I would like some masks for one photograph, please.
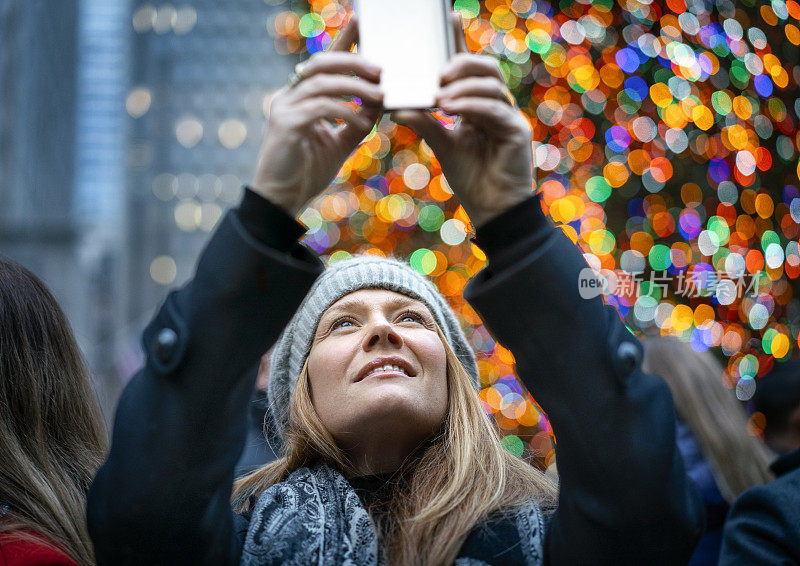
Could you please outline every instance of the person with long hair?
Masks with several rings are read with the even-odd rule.
[[[775,450],[778,456],[769,467],[775,476],[774,480],[764,485],[755,485],[740,495],[732,506],[725,523],[720,554],[719,566],[736,566],[740,564],[800,564],[800,379],[798,373],[800,362],[795,359],[776,363],[772,370],[759,379],[754,400],[755,409],[765,417],[764,436],[767,446]]]
[[[756,390],[752,399],[754,411],[763,414],[763,436],[765,444],[774,451],[776,455],[781,456],[800,450],[800,360],[788,360],[775,363],[770,371],[758,380]]]
[[[723,385],[724,369],[709,351],[698,352],[689,344],[674,337],[656,336],[643,339],[644,353],[643,370],[662,378],[670,388],[677,407],[677,440],[689,475],[696,483],[703,497],[706,511],[706,531],[689,565],[714,565],[718,563],[725,517],[730,507],[739,495],[751,487],[769,482],[772,478],[769,468],[770,453],[759,439],[749,434],[747,414],[731,390]]]
[[[372,129],[381,115],[380,69],[349,51],[357,32],[351,20],[328,52],[311,57],[274,98],[255,177],[238,208],[226,215],[202,255],[193,281],[169,296],[143,335],[147,364],[127,387],[118,406],[110,456],[96,477],[89,496],[88,525],[100,564],[162,563],[167,564],[675,564],[687,560],[702,531],[702,504],[684,471],[674,440],[674,409],[666,384],[640,371],[641,346],[602,299],[582,300],[577,290],[586,263],[573,243],[545,219],[538,194],[532,195],[532,135],[529,122],[510,101],[502,73],[494,59],[465,53],[456,54],[444,71],[438,106],[462,119],[450,130],[425,111],[405,111],[395,116],[428,142],[477,231],[475,243],[485,251],[489,262],[463,292],[497,340],[515,353],[517,374],[547,412],[556,434],[559,483],[507,452],[477,397],[478,371],[474,355],[451,308],[432,283],[399,260],[362,255],[324,267],[312,252],[296,242],[305,230],[293,218],[333,180],[344,161]],[[284,449],[281,458],[234,483],[233,471],[246,435],[245,408],[254,385],[245,372],[273,343],[269,385],[270,410]],[[357,111],[338,103],[356,96],[364,103]]]
[[[88,371],[64,313],[48,289],[34,274],[10,259],[0,256],[0,564],[19,565],[33,564],[86,565],[94,563],[94,554],[85,523],[86,496],[92,479],[106,452],[105,424],[89,379]]]

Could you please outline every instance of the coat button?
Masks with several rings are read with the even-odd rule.
[[[622,375],[626,376],[636,369],[640,364],[642,360],[642,356],[641,352],[634,343],[628,341],[624,341],[619,344],[616,352],[617,366]]]
[[[170,328],[164,328],[159,332],[154,341],[153,350],[158,360],[163,364],[168,364],[174,356],[178,342],[178,336],[176,332]]]

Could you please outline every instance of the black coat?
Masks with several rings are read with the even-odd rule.
[[[280,441],[275,435],[275,426],[272,421],[272,414],[268,407],[267,395],[265,391],[255,391],[248,405],[247,433],[243,451],[235,468],[235,477],[241,477],[248,474],[277,459],[277,449],[280,445]]]
[[[240,209],[226,215],[199,261],[196,276],[185,288],[171,294],[143,334],[147,363],[125,390],[118,406],[110,456],[99,472],[89,494],[88,521],[99,564],[236,564],[242,548],[229,502],[234,469],[246,435],[246,407],[254,382],[241,376],[276,339],[323,267],[317,258],[295,241],[303,230],[277,208],[248,192]],[[615,310],[598,299],[584,300],[578,294],[579,272],[587,266],[574,244],[544,218],[538,198],[531,198],[479,229],[476,243],[486,251],[490,264],[465,288],[465,296],[483,319],[495,338],[514,353],[518,375],[547,413],[558,439],[557,454],[561,485],[559,504],[545,538],[546,562],[553,564],[685,564],[703,530],[702,502],[685,473],[675,442],[675,418],[672,397],[663,381],[640,372],[641,347],[624,326]]]
[[[724,532],[720,566],[751,565],[787,566],[800,564],[800,449],[777,460],[771,467],[778,478],[768,484],[754,487],[741,494],[729,513]]]

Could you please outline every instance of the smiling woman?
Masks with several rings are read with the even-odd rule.
[[[343,488],[331,490],[331,509],[308,504],[292,511],[293,518],[307,528],[280,534],[291,538],[303,551],[292,555],[301,562],[312,562],[319,544],[313,537],[301,545],[304,535],[337,523],[337,508],[348,508],[348,494],[359,493],[360,501],[378,526],[375,537],[362,537],[355,563],[370,563],[369,555],[387,553],[392,563],[407,564],[423,556],[432,564],[452,562],[475,526],[499,511],[514,509],[528,501],[526,520],[542,522],[555,506],[556,487],[550,478],[503,450],[495,427],[486,419],[475,391],[478,377],[474,356],[450,307],[434,286],[406,264],[395,260],[364,256],[333,264],[318,279],[277,343],[272,355],[269,393],[274,420],[285,441],[285,457],[238,481],[233,492],[236,510],[250,517],[251,533],[246,542],[243,556],[256,564],[260,555],[272,553],[276,534],[268,525],[285,524],[287,510],[274,503],[303,478]],[[353,512],[339,519],[337,533],[355,532],[366,516]],[[499,533],[517,532],[516,518],[492,519],[485,524]],[[542,550],[541,531],[526,532],[526,545]],[[353,543],[345,536],[328,541],[335,548]],[[294,495],[302,500],[302,489]]]

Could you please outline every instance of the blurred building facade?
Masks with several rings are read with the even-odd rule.
[[[271,95],[282,85],[297,60],[277,52],[273,35],[276,15],[287,9],[283,0],[196,0],[179,4],[138,0],[60,0],[56,2],[0,1],[0,252],[20,261],[44,279],[66,311],[93,372],[106,413],[110,415],[121,387],[141,363],[139,334],[169,290],[190,278],[198,254],[223,212],[237,202],[253,171]]]
[[[127,143],[127,115],[123,104],[129,81],[129,50],[132,33],[130,27],[130,4],[128,0],[79,0],[79,57],[77,73],[75,191],[72,208],[81,234],[79,247],[80,261],[87,275],[87,286],[91,296],[91,308],[81,312],[83,326],[91,329],[91,338],[82,345],[97,378],[101,399],[109,417],[120,389],[120,375],[117,362],[120,350],[118,344],[125,321],[119,299],[126,251],[124,226],[125,210],[125,150]]]
[[[24,2],[20,0],[0,0],[0,209],[0,251],[31,269],[49,285],[68,315],[106,406],[112,404],[120,381],[114,369],[114,338],[119,321],[112,307],[116,281],[112,259],[122,255],[122,237],[97,237],[122,217],[121,209],[112,210],[108,203],[119,201],[124,193],[122,152],[125,142],[123,101],[129,71],[125,60],[129,39],[129,12],[125,0],[110,2],[102,0],[61,0],[57,2]]]
[[[73,213],[75,140],[76,63],[78,56],[78,0],[45,3],[0,0],[0,153],[0,251],[23,263],[47,281],[69,310],[74,310],[71,290],[77,282],[74,278],[75,246],[78,232]]]
[[[126,239],[127,244],[122,293],[126,334],[121,373],[128,374],[138,366],[138,335],[171,287],[178,286],[192,275],[197,255],[224,211],[238,202],[243,186],[252,176],[271,94],[283,84],[296,61],[277,52],[272,32],[276,15],[287,9],[282,0],[198,0],[182,4],[137,0],[132,7],[130,24],[133,31],[130,89],[125,102],[129,118],[129,143],[127,152]]]

